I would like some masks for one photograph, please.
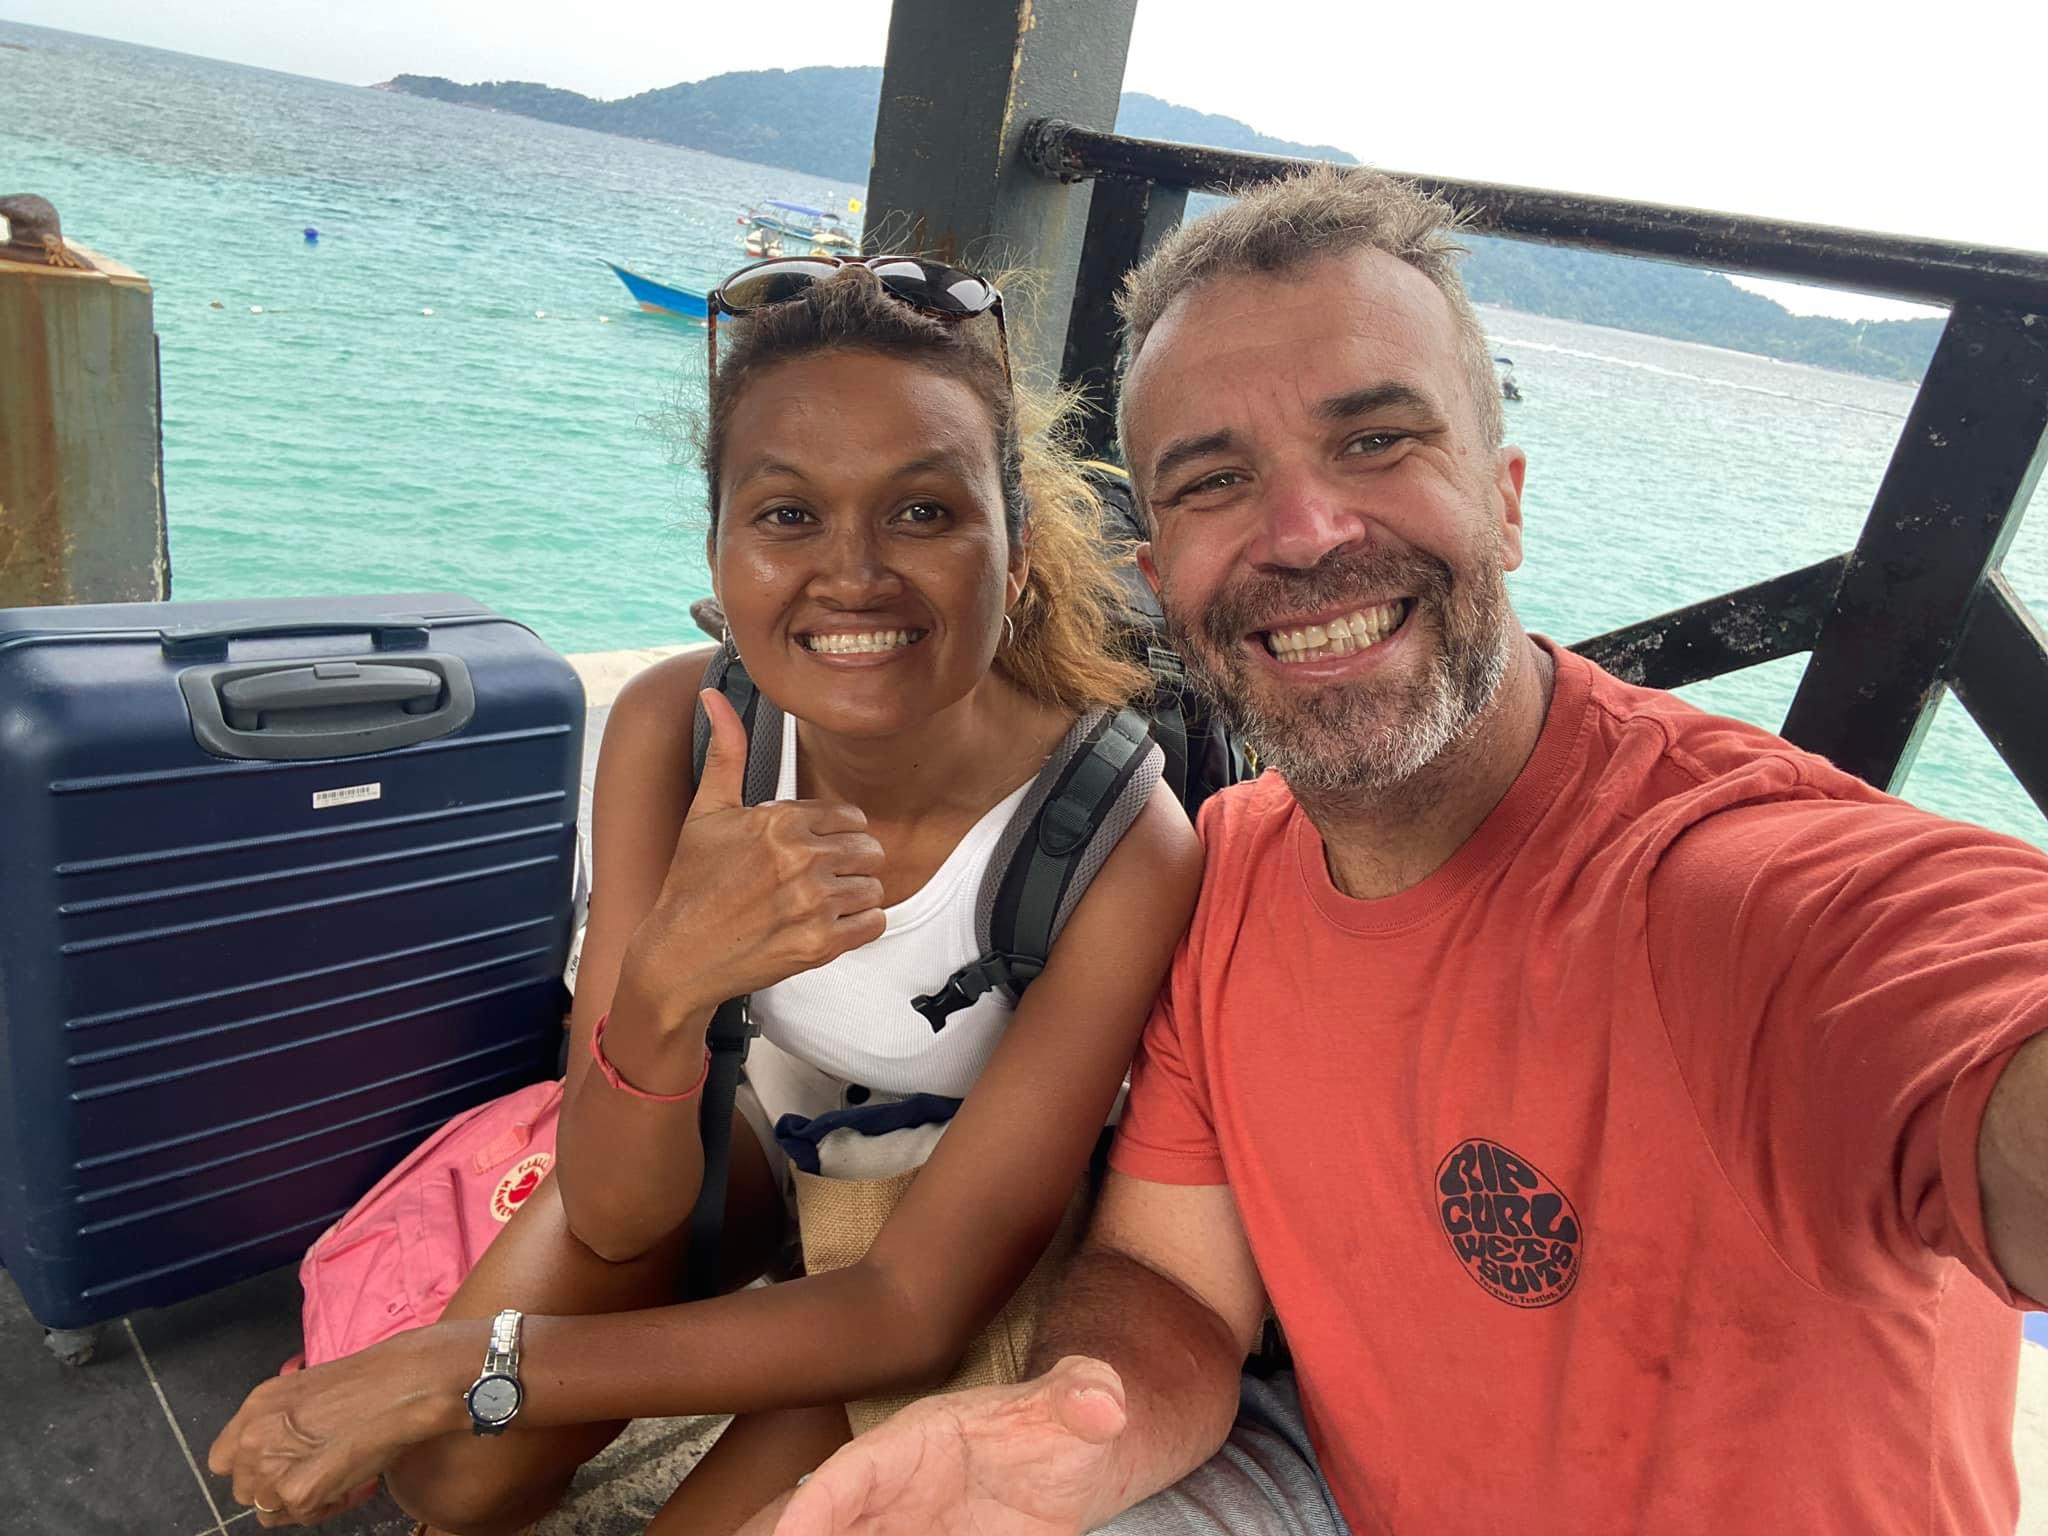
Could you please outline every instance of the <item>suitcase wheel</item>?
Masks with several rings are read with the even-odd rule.
[[[50,1329],[45,1331],[44,1344],[64,1365],[77,1367],[89,1363],[95,1356],[100,1339],[100,1330],[96,1327],[79,1329]]]

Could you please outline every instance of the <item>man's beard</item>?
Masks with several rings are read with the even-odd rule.
[[[1423,553],[1364,552],[1332,557],[1305,571],[1246,574],[1193,616],[1166,591],[1167,624],[1193,682],[1219,715],[1241,735],[1263,766],[1277,769],[1299,795],[1375,802],[1398,790],[1470,733],[1493,700],[1508,671],[1514,635],[1497,548],[1462,579],[1442,559]],[[1267,627],[1276,615],[1368,606],[1364,594],[1405,593],[1414,603],[1402,630],[1416,629],[1408,643],[1437,641],[1419,678],[1351,680],[1311,689],[1286,688],[1244,652],[1247,632]]]

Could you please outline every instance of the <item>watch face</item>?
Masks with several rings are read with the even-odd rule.
[[[511,1377],[500,1375],[488,1375],[474,1384],[469,1393],[469,1404],[474,1417],[488,1424],[504,1423],[515,1414],[520,1404],[522,1395],[519,1383]]]

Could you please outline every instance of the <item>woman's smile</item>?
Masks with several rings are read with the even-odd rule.
[[[896,659],[911,647],[923,641],[931,631],[921,628],[823,628],[799,633],[797,643],[807,652],[834,665],[882,663]]]

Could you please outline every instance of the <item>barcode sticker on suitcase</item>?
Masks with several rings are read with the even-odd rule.
[[[313,808],[317,810],[331,808],[337,806],[377,800],[381,797],[381,782],[364,784],[314,792],[312,796]]]

